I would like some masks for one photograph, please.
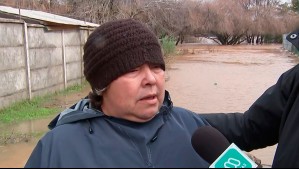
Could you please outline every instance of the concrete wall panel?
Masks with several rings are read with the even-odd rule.
[[[3,70],[7,70],[23,68],[26,66],[26,63],[24,55],[24,47],[7,47],[5,48],[0,48],[0,61],[1,59],[0,66],[0,71]]]
[[[67,80],[69,80],[81,78],[82,74],[81,73],[81,63],[79,62],[75,63],[77,62],[72,62],[74,63],[67,64]]]
[[[28,95],[26,91],[20,91],[22,92],[12,94],[12,95],[1,97],[0,98],[0,108],[2,108],[10,105],[20,100],[22,100],[28,98]]]
[[[14,93],[21,92],[19,91],[26,90],[27,86],[26,82],[26,70],[24,69],[20,69],[18,70],[12,70],[4,71],[0,72],[0,78],[1,76],[0,85],[0,96],[12,95]]]
[[[57,66],[53,67],[50,67],[31,71],[31,75],[32,91],[40,90],[44,89],[48,87],[55,86],[55,84],[58,84],[63,83],[63,70],[62,66]]]
[[[55,86],[51,86],[47,88],[41,90],[33,91],[32,90],[32,95],[33,97],[46,95],[49,94],[53,93],[57,91],[63,90],[64,88],[64,86],[61,82],[60,84],[56,84]]]
[[[22,24],[8,23],[0,23],[0,38],[1,36],[0,45],[2,47],[15,47],[22,46],[24,41],[23,38],[23,26]]]
[[[64,31],[64,37],[65,45],[68,46],[80,46],[80,37],[81,37],[78,30],[76,31]]]
[[[45,31],[45,29],[39,28],[30,27],[28,30],[28,34],[29,48],[55,48],[60,47],[62,46],[62,42],[61,31]]]
[[[34,69],[48,67],[53,66],[62,65],[62,48],[36,48],[34,49],[30,49],[29,55],[30,57],[30,65],[31,69]]]
[[[66,52],[65,51],[66,55],[66,60],[67,64],[69,62],[81,62],[81,60],[82,56],[80,52],[81,50],[80,51],[80,46],[70,46],[72,47],[67,47],[65,48]]]

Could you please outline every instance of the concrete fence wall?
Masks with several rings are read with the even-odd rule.
[[[30,99],[36,96],[42,95],[67,88],[69,86],[82,83],[83,79],[83,62],[82,58],[83,54],[83,46],[87,38],[91,31],[88,29],[73,29],[54,31],[48,31],[44,26],[29,24],[19,21],[10,21],[0,21],[0,79],[0,108],[6,107],[12,103],[18,101],[25,99]]]

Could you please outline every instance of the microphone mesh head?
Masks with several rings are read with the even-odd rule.
[[[191,140],[192,144],[193,147],[198,154],[204,159],[211,164],[212,163],[228,148],[230,144],[223,134],[221,133],[216,129],[210,126],[202,126],[204,127],[199,127],[194,133]]]

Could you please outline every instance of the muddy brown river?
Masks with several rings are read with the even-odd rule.
[[[174,57],[170,60],[168,69],[166,72],[166,89],[170,91],[171,97],[175,106],[181,106],[198,113],[236,112],[245,112],[254,101],[269,87],[276,82],[281,74],[298,63],[298,59],[293,57],[291,54],[282,49],[282,45],[274,45],[252,46],[248,45],[236,46],[204,46],[196,44],[180,45],[179,50],[182,55]],[[0,167],[23,167],[36,143],[36,139],[28,142],[24,142],[15,144],[0,145]],[[17,125],[5,127],[20,132],[43,132],[47,130],[46,126],[50,119],[39,120],[27,122]],[[271,165],[276,146],[272,146],[264,149],[257,150],[249,152],[262,160],[262,164],[267,167]],[[64,106],[67,107],[86,94],[86,90],[80,94],[65,97]]]

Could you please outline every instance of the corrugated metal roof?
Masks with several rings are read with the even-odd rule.
[[[74,19],[62,16],[49,13],[40,11],[28,10],[24,9],[20,9],[20,12],[19,9],[6,6],[0,6],[0,12],[4,12],[9,14],[18,15],[20,14],[22,17],[26,17],[37,20],[49,22],[58,24],[69,25],[73,25],[89,27],[97,27],[100,25],[92,23]]]

